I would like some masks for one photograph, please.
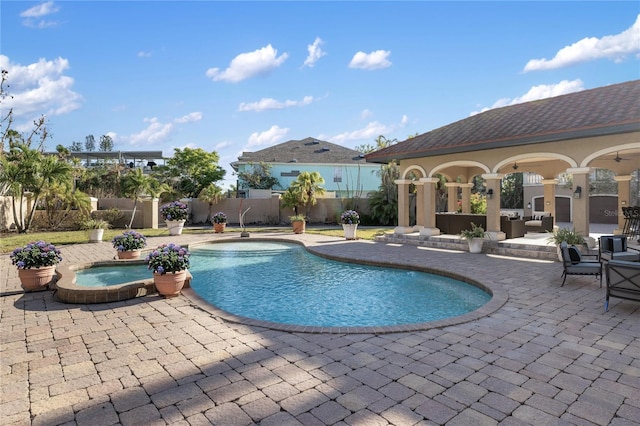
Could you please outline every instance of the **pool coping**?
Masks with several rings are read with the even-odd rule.
[[[490,294],[491,298],[487,303],[475,310],[465,314],[445,319],[426,322],[384,326],[345,326],[331,327],[298,325],[279,323],[255,319],[233,314],[215,306],[203,299],[191,288],[183,289],[182,294],[190,300],[193,306],[229,322],[245,325],[289,332],[333,334],[379,334],[422,331],[456,325],[476,320],[491,314],[501,308],[508,300],[508,292],[500,285],[491,281],[473,279],[473,278],[442,269],[400,264],[379,260],[348,258],[332,255],[315,250],[313,245],[301,240],[295,240],[273,236],[247,239],[246,241],[287,242],[301,245],[312,254],[325,258],[343,262],[386,267],[430,273],[455,279],[477,287]],[[235,239],[231,240],[226,238],[209,241],[200,241],[189,246],[189,250],[201,245],[214,244],[234,241],[245,241],[245,239]]]

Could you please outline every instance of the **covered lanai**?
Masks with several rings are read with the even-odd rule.
[[[366,155],[367,162],[388,163],[396,159],[400,168],[400,179],[396,181],[398,188],[398,226],[394,232],[401,234],[416,232],[426,236],[439,235],[442,231],[436,227],[436,185],[439,181],[438,174],[447,178],[449,212],[457,208],[457,193],[461,193],[462,214],[470,212],[470,199],[473,177],[480,174],[486,181],[486,193],[500,194],[501,181],[506,174],[514,172],[531,172],[540,175],[544,190],[544,211],[556,215],[556,193],[559,175],[566,172],[572,176],[571,219],[574,228],[583,235],[589,235],[589,208],[590,174],[595,168],[608,169],[614,173],[618,188],[617,206],[618,228],[615,232],[621,232],[625,221],[621,210],[639,197],[631,192],[632,174],[640,168],[640,79],[560,96],[488,110]],[[500,227],[500,196],[487,197],[486,225],[489,234],[493,240],[503,240],[505,236]],[[416,185],[416,224],[410,227],[409,212],[409,185]]]

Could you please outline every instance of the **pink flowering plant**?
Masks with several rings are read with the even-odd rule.
[[[190,263],[189,258],[190,254],[187,249],[175,244],[171,243],[161,245],[147,255],[145,260],[148,266],[148,269],[156,273],[161,274],[176,272],[188,269]]]
[[[116,251],[131,251],[140,250],[144,248],[147,244],[146,237],[142,234],[136,231],[130,230],[120,235],[115,236],[112,240],[112,246],[118,250]]]
[[[341,218],[340,219],[342,224],[359,224],[360,222],[360,217],[358,213],[354,210],[346,210],[341,214]]]
[[[62,261],[61,252],[52,244],[41,240],[36,242],[32,242],[23,247],[17,248],[10,254],[11,263],[19,269],[28,269],[52,266],[56,265]]]
[[[160,209],[160,213],[163,219],[168,220],[186,220],[188,217],[188,205],[179,201],[174,201],[163,205]]]

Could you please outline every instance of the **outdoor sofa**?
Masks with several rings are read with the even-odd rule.
[[[554,224],[554,219],[549,212],[545,212],[528,217],[524,217],[525,223],[525,228],[526,232],[552,232]]]

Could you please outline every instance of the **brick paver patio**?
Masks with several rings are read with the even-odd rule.
[[[631,425],[640,423],[640,304],[613,299],[608,313],[603,313],[604,291],[593,277],[570,277],[560,289],[560,263],[421,249],[417,247],[305,235],[280,234],[273,237],[304,240],[311,250],[327,254],[348,253],[351,258],[437,268],[471,276],[493,289],[505,301],[488,315],[460,324],[399,333],[320,334],[292,332],[230,322],[187,295],[167,300],[154,296],[112,304],[70,305],[57,302],[50,291],[22,295],[17,276],[6,255],[0,256],[1,326],[0,341],[0,412],[2,425],[107,425],[204,424],[227,425],[387,425],[441,424],[460,425],[528,424],[537,425]],[[114,253],[109,242],[63,247],[64,262],[73,263],[112,258]],[[168,240],[184,244],[204,239],[234,237],[228,234],[152,238],[151,246]]]

